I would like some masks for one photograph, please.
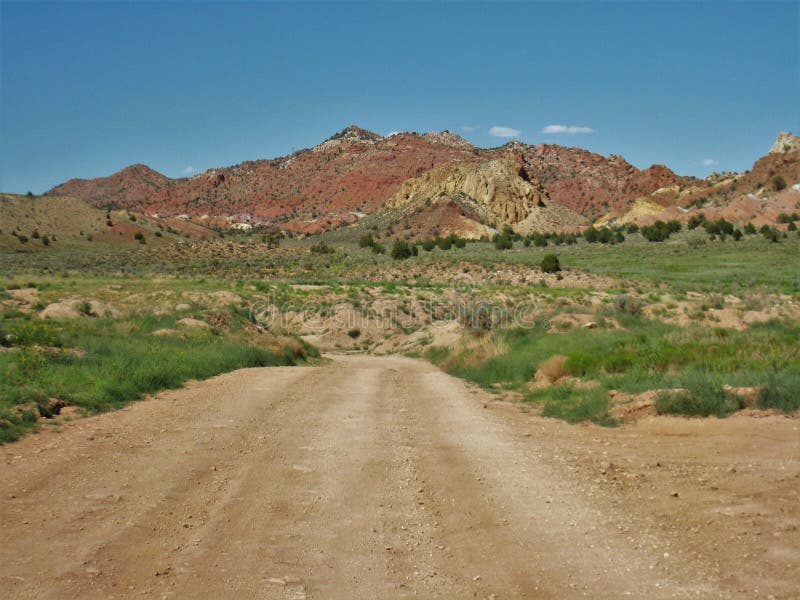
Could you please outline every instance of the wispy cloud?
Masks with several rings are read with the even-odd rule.
[[[502,126],[494,126],[489,129],[489,135],[494,136],[492,137],[509,138],[517,137],[522,133],[518,130],[510,127]]]
[[[585,126],[577,126],[553,124],[554,125],[548,125],[542,129],[541,133],[548,134],[567,134],[571,135],[578,134],[586,134],[595,133],[595,129]]]
[[[194,173],[195,172],[195,168],[193,166],[189,165],[181,172],[186,175],[190,175]]]
[[[474,126],[463,126],[460,128],[462,132],[468,133],[472,132],[476,130],[476,127]]]
[[[710,158],[706,158],[702,160],[702,164],[705,166],[709,166],[710,167],[715,166],[719,166],[719,162],[717,160]]]
[[[402,133],[399,131],[393,131],[389,133],[388,133],[386,137],[390,137],[400,134],[398,133]]]

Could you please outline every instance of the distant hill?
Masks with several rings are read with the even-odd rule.
[[[94,205],[168,215],[212,216],[233,217],[243,222],[268,220],[299,230],[308,229],[307,224],[319,220],[331,222],[323,228],[353,221],[357,216],[350,213],[370,213],[393,196],[404,182],[437,168],[456,163],[480,163],[508,156],[522,164],[527,177],[539,179],[552,201],[587,216],[606,213],[606,205],[625,206],[637,196],[649,193],[665,185],[694,181],[676,175],[663,166],[641,171],[616,156],[606,157],[580,149],[549,145],[535,146],[513,143],[494,149],[479,149],[455,134],[446,131],[425,134],[402,133],[384,137],[352,125],[316,146],[282,158],[249,161],[230,167],[212,169],[192,177],[171,179],[143,165],[134,165],[110,176],[88,180],[74,179],[53,188],[47,195],[68,195],[86,200]]]
[[[94,242],[118,245],[139,244],[136,234],[141,234],[145,239],[145,243],[163,243],[183,237],[200,238],[216,235],[215,231],[197,224],[172,218],[159,218],[118,211],[106,212],[78,198],[66,196],[27,196],[7,194],[0,194],[0,246],[13,247],[24,250],[31,250]]]

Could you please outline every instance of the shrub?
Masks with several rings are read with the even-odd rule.
[[[432,251],[436,246],[436,244],[433,240],[427,239],[422,242],[422,249],[428,252]]]
[[[664,393],[656,400],[656,411],[660,414],[675,414],[704,417],[712,416],[723,417],[742,408],[742,402],[740,398],[726,391],[719,385],[710,381],[698,381],[689,390]]]
[[[545,247],[549,244],[546,236],[538,233],[534,235],[533,242],[535,247]]]
[[[705,215],[702,213],[690,217],[687,223],[687,227],[689,230],[693,230],[705,223],[706,219]]]
[[[493,243],[495,248],[500,251],[507,250],[513,248],[513,241],[511,237],[507,235],[503,234],[496,234],[493,239]]]
[[[17,237],[18,241],[23,244],[27,243],[28,241],[28,237],[22,234],[18,234]]]
[[[140,241],[144,239],[144,237],[143,233],[139,232],[136,232],[134,236],[134,239],[138,241]]]
[[[412,250],[410,245],[404,240],[396,240],[393,245],[391,253],[391,257],[396,260],[406,260],[412,256]]]
[[[773,178],[773,186],[776,191],[780,191],[786,188],[786,181],[782,176],[778,175]]]
[[[324,241],[320,241],[309,248],[312,253],[325,255],[335,253],[335,249],[331,247]]]
[[[447,251],[451,249],[452,243],[451,239],[448,237],[444,237],[446,238],[441,238],[437,239],[436,243],[439,248],[444,251]]]
[[[42,237],[42,242],[44,246],[49,246],[50,244],[50,240],[48,236],[46,235]]]
[[[675,220],[664,222],[658,219],[653,225],[641,228],[642,235],[649,241],[654,242],[664,241],[669,238],[671,234],[680,231],[681,225],[679,221]]]
[[[634,234],[638,232],[639,231],[639,227],[637,224],[633,223],[628,223],[625,228],[626,232],[630,234]]]
[[[373,254],[385,254],[385,247],[378,243],[376,242],[371,245],[371,250]]]
[[[113,223],[111,219],[107,219],[106,221],[106,225],[109,227],[112,227],[113,225]]]
[[[637,297],[626,294],[619,294],[613,300],[613,305],[616,311],[623,313],[636,316],[641,314],[642,310],[641,303]]]
[[[553,254],[546,254],[542,259],[540,263],[540,267],[544,273],[552,273],[557,272],[561,270],[560,263],[557,255]]]
[[[372,235],[373,234],[368,233],[368,234],[361,236],[358,241],[358,245],[362,248],[371,247],[376,243]]]
[[[765,409],[774,408],[786,412],[791,412],[800,410],[800,375],[796,374],[782,374],[780,375],[773,375],[762,388],[759,394],[758,401],[758,406]]]
[[[360,329],[356,328],[349,330],[347,333],[348,336],[353,339],[358,339],[356,338],[360,337],[361,333]]]

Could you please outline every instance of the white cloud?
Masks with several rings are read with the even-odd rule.
[[[195,168],[194,167],[190,165],[191,166],[187,166],[183,171],[184,174],[189,175],[193,174],[195,172]]]
[[[518,130],[510,127],[500,126],[494,126],[489,129],[489,135],[494,136],[492,137],[509,138],[517,137],[522,133]]]
[[[584,134],[595,133],[594,129],[590,127],[582,126],[556,125],[549,125],[544,127],[541,132],[545,134],[567,134],[571,135],[578,134]]]
[[[719,166],[719,162],[711,158],[707,158],[702,160],[702,164],[705,166],[709,166],[710,167],[715,166]]]
[[[468,133],[472,132],[476,130],[476,127],[474,126],[463,126],[460,128],[462,132]]]
[[[388,136],[385,137],[390,137],[400,134],[398,133],[402,133],[399,131],[393,131],[386,135]]]

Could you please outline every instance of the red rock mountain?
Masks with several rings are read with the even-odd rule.
[[[605,214],[610,208],[627,209],[636,198],[666,186],[697,184],[696,180],[678,176],[665,167],[657,165],[645,170],[637,169],[618,156],[605,157],[585,150],[554,145],[532,146],[516,142],[494,149],[480,149],[451,132],[421,134],[403,133],[383,137],[352,125],[319,145],[282,158],[249,161],[229,167],[215,169],[187,178],[171,179],[143,165],[134,165],[110,176],[88,180],[74,179],[53,188],[48,194],[81,198],[97,206],[168,215],[232,217],[237,221],[270,221],[291,229],[314,231],[333,228],[356,219],[355,213],[371,213],[395,194],[403,183],[436,168],[456,163],[476,163],[509,156],[522,165],[519,176],[543,186],[552,202],[589,217]]]

